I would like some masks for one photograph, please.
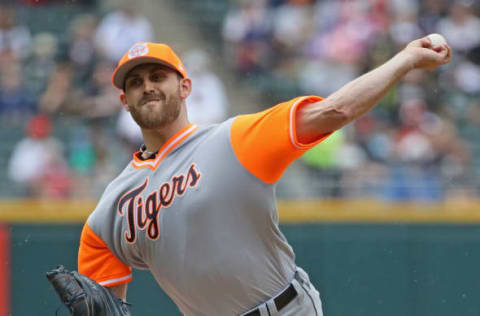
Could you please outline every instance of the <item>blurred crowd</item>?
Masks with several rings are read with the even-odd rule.
[[[456,0],[237,0],[223,20],[224,52],[229,65],[241,78],[266,91],[268,99],[277,102],[276,96],[314,94],[326,97],[346,83],[384,62],[412,40],[433,33],[441,33],[446,37],[453,50],[452,63],[432,73],[420,70],[411,72],[372,112],[337,133],[305,155],[298,170],[304,173],[304,180],[280,188],[281,194],[308,197],[318,196],[348,198],[362,197],[395,200],[415,200],[434,201],[448,198],[463,199],[478,197],[480,193],[480,147],[476,140],[480,135],[480,9],[478,1]]]
[[[278,188],[279,197],[370,198],[437,201],[449,198],[466,199],[480,196],[480,145],[475,141],[480,135],[480,18],[478,2],[460,0],[233,0],[221,26],[223,62],[238,78],[263,94],[263,108],[299,95],[315,94],[325,97],[349,81],[384,62],[413,39],[431,33],[442,33],[452,46],[454,57],[451,63],[434,72],[413,71],[383,99],[372,112],[334,134],[319,146],[312,149],[288,171]],[[111,74],[119,58],[134,42],[157,40],[152,22],[139,12],[132,1],[124,1],[117,7],[99,13],[91,8],[69,20],[60,34],[41,31],[18,18],[23,6],[32,3],[39,5],[50,1],[25,1],[26,4],[0,7],[0,124],[2,128],[2,151],[8,150],[8,155],[0,160],[5,178],[2,188],[2,197],[70,198],[97,198],[107,184],[129,161],[142,142],[141,133],[119,101],[119,93],[111,84]],[[187,104],[190,120],[201,125],[221,121],[231,112],[222,82],[211,70],[211,57],[200,49],[180,53],[194,85]]]
[[[23,10],[34,10],[43,5],[51,5],[50,1],[35,2],[24,1],[26,3],[0,7],[0,119],[2,131],[2,172],[6,177],[1,190],[2,197],[26,197],[50,199],[72,198],[77,199],[98,198],[108,183],[125,167],[142,143],[142,136],[139,128],[123,108],[119,98],[120,92],[111,85],[111,76],[117,62],[134,43],[141,41],[155,41],[155,33],[151,22],[137,10],[135,3],[128,1],[118,2],[118,6],[105,12],[97,11],[95,7],[86,7],[83,13],[75,14],[60,34],[42,31],[28,25],[28,21],[18,19]],[[189,101],[189,115],[195,123],[204,124],[223,120],[227,112],[227,103],[223,86],[218,78],[209,71],[210,56],[200,50],[192,50],[182,55],[191,78],[198,82]],[[65,1],[52,1],[57,5],[65,7]],[[45,23],[60,23],[60,21],[45,21]]]

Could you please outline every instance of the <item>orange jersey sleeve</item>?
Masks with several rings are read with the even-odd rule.
[[[79,273],[84,274],[101,285],[108,287],[132,281],[132,269],[119,260],[110,250],[106,244],[89,226],[87,222],[84,226],[81,234],[78,258],[78,269]]]
[[[271,108],[259,113],[238,116],[234,121],[231,128],[231,141],[234,153],[242,165],[254,175],[267,183],[273,183],[279,180],[282,174],[293,161],[300,157],[303,153],[328,137],[332,133],[327,133],[311,143],[305,144],[298,141],[296,131],[296,115],[298,110],[303,106],[321,101],[322,97],[310,96],[305,97],[299,97],[284,103],[279,104]]]

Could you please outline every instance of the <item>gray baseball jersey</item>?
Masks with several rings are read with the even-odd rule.
[[[294,252],[279,229],[275,197],[275,184],[285,169],[307,149],[322,141],[327,135],[310,144],[301,144],[297,139],[295,131],[295,116],[299,107],[322,99],[318,97],[300,97],[255,114],[238,116],[217,125],[202,127],[190,124],[175,135],[162,147],[153,159],[141,160],[137,152],[127,167],[106,189],[95,210],[89,217],[82,233],[79,254],[79,271],[105,286],[112,286],[132,280],[131,267],[150,270],[158,283],[185,315],[235,315],[246,311],[275,295],[291,281],[296,269]]]

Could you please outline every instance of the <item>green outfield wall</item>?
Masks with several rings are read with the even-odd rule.
[[[480,224],[473,215],[468,219],[465,214],[460,218],[448,214],[447,219],[418,217],[407,218],[400,214],[388,220],[380,216],[376,218],[360,218],[356,215],[346,216],[340,212],[337,217],[306,217],[307,211],[303,210],[303,217],[295,220],[285,215],[281,228],[297,254],[297,263],[309,273],[313,282],[321,292],[326,316],[367,316],[377,315],[400,316],[453,316],[480,316],[480,282],[478,274],[480,263]],[[55,311],[62,305],[45,277],[45,272],[59,264],[76,269],[76,257],[83,216],[68,219],[64,214],[58,215],[63,221],[52,219],[48,220],[37,212],[35,216],[30,218],[20,214],[22,220],[8,219],[3,227],[10,236],[2,238],[10,243],[10,250],[2,255],[1,269],[9,271],[10,313],[14,316],[55,315]],[[129,287],[129,301],[133,304],[132,311],[134,316],[165,315],[180,315],[175,306],[155,284],[149,273],[144,271],[134,271],[134,280]],[[61,307],[58,315],[68,315],[67,309]]]

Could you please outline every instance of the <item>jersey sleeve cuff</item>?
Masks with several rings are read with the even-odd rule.
[[[299,109],[309,104],[319,102],[323,100],[323,98],[316,96],[306,96],[300,98],[294,102],[290,109],[290,115],[289,119],[290,123],[289,125],[290,139],[291,142],[294,147],[300,150],[307,150],[313,147],[324,140],[334,132],[329,132],[325,134],[320,136],[319,138],[312,142],[308,143],[303,143],[298,140],[296,126],[296,116]]]
[[[131,273],[127,275],[115,278],[111,278],[106,280],[100,281],[98,283],[103,286],[108,287],[112,287],[121,284],[130,282],[134,279],[133,278]]]

